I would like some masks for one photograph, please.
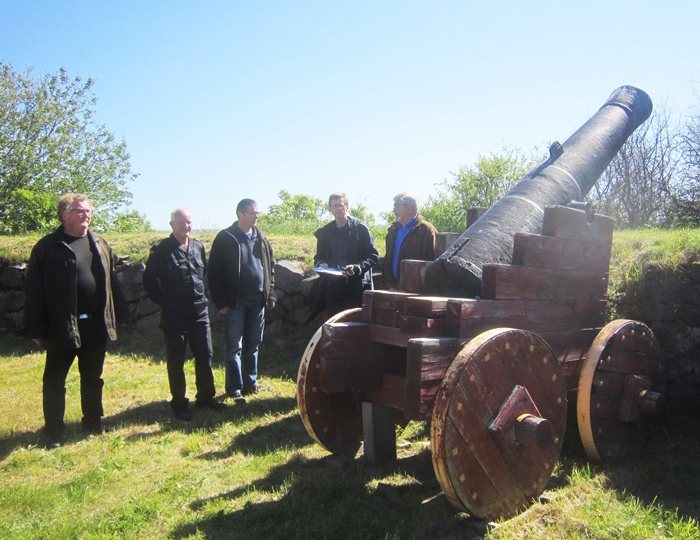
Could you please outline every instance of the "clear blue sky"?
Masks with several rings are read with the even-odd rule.
[[[394,194],[412,190],[424,201],[451,172],[507,146],[528,152],[553,140],[564,141],[597,110],[616,87],[629,83],[645,89],[657,104],[665,101],[679,116],[697,100],[692,83],[700,79],[700,2],[614,1],[381,1],[329,1],[0,0],[0,59],[21,72],[33,65],[37,74],[54,73],[64,66],[71,76],[94,77],[98,120],[128,144],[133,170],[141,175],[131,186],[134,208],[146,215],[156,229],[168,230],[169,211],[182,204],[192,209],[196,228],[222,228],[235,220],[235,205],[244,196],[258,200],[262,211],[279,202],[279,190],[323,198],[333,191],[346,191],[352,202],[361,202],[377,215],[391,209]]]

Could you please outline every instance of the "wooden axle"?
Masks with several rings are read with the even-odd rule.
[[[516,420],[514,428],[514,437],[519,443],[529,447],[535,447],[543,450],[553,443],[553,430],[551,422],[549,420],[526,413],[519,416]]]

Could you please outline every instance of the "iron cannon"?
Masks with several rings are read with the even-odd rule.
[[[365,291],[362,307],[334,315],[314,334],[301,359],[297,379],[297,400],[302,421],[311,437],[330,452],[353,459],[362,446],[364,457],[371,465],[397,459],[396,426],[412,421],[429,421],[433,468],[445,497],[457,508],[487,520],[511,516],[528,507],[545,489],[562,448],[569,417],[575,417],[580,440],[592,460],[615,460],[642,449],[649,430],[663,413],[663,377],[658,345],[652,331],[641,322],[629,320],[606,321],[607,286],[614,220],[566,205],[584,196],[631,133],[650,115],[651,101],[643,91],[629,86],[616,90],[600,111],[561,146],[554,145],[549,159],[525,177],[510,193],[479,218],[436,262],[402,261],[400,291]]]
[[[651,114],[653,102],[645,92],[633,86],[622,86],[614,91],[599,111],[562,144],[554,143],[550,148],[550,157],[526,175],[503,198],[498,201],[470,227],[426,270],[425,287],[430,294],[476,298],[481,292],[482,267],[487,263],[510,263],[515,233],[541,230],[545,206],[566,205],[572,201],[582,201],[627,139]]]

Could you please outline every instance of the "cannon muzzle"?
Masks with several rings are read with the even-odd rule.
[[[482,270],[485,264],[511,262],[515,234],[520,232],[540,234],[545,206],[562,205],[583,200],[628,138],[652,114],[651,98],[642,90],[633,86],[622,86],[614,91],[599,111],[562,144],[555,142],[550,148],[550,157],[522,178],[503,198],[498,201],[473,224],[435,261],[426,269],[425,286],[429,294],[471,298],[480,295]]]

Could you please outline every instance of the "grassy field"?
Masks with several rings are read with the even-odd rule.
[[[122,328],[119,341],[109,351],[105,371],[105,420],[117,429],[97,437],[80,432],[79,377],[75,366],[67,382],[67,443],[52,451],[40,447],[42,354],[30,341],[0,334],[0,494],[0,539],[134,538],[139,539],[298,539],[321,538],[356,539],[700,539],[700,442],[694,439],[662,437],[636,457],[617,464],[593,465],[586,459],[573,433],[568,436],[562,456],[544,493],[526,512],[508,520],[487,524],[453,508],[442,494],[432,468],[428,424],[413,422],[398,432],[398,461],[377,469],[367,467],[361,458],[341,465],[310,439],[297,411],[295,379],[300,359],[313,331],[308,328],[264,342],[260,357],[261,384],[270,389],[224,412],[195,410],[193,422],[175,421],[168,404],[169,396],[161,333],[157,328]],[[110,239],[118,253],[141,257],[154,237]],[[272,239],[276,250],[306,257],[314,245],[307,237],[292,245],[279,238]],[[215,377],[219,393],[223,388],[219,329],[215,329]],[[0,241],[0,255],[28,250],[36,239],[17,238],[9,249]],[[698,245],[696,232],[691,240],[679,236],[678,252]],[[195,396],[193,363],[187,362],[189,397]],[[658,236],[646,236],[639,242],[656,247]],[[641,243],[630,251],[640,261]],[[213,234],[197,236],[209,243]],[[624,249],[634,242],[624,239]]]
[[[132,328],[123,331],[120,342],[110,350],[105,369],[105,419],[117,429],[100,436],[88,436],[79,430],[80,413],[77,368],[68,377],[67,444],[54,451],[40,447],[42,354],[27,341],[6,337],[0,341],[0,386],[4,398],[0,403],[0,539],[134,538],[153,539],[217,539],[221,538],[300,539],[547,538],[552,539],[699,538],[700,498],[700,445],[694,440],[667,440],[640,458],[621,464],[598,467],[589,464],[575,443],[564,452],[544,495],[519,517],[488,525],[454,509],[443,496],[432,469],[427,425],[413,422],[399,432],[399,461],[377,470],[365,466],[360,458],[340,467],[307,434],[297,412],[295,378],[299,360],[310,334],[278,339],[264,346],[260,360],[262,384],[270,390],[222,413],[196,409],[193,422],[176,421],[168,405],[168,385],[159,331]],[[187,366],[190,396],[194,395],[194,375],[191,361]],[[218,391],[223,387],[223,368],[214,366]],[[218,332],[216,358],[220,358]]]

